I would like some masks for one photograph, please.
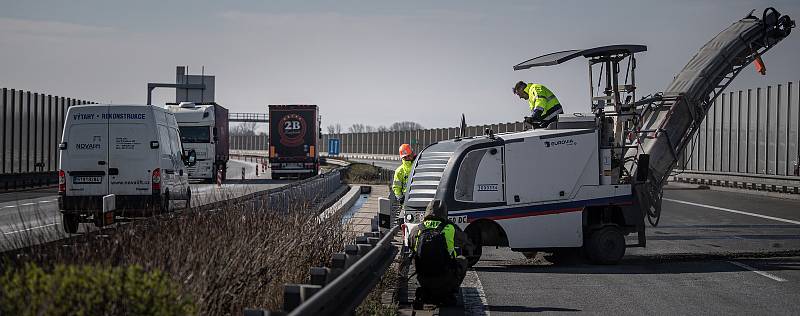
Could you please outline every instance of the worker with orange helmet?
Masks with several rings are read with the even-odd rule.
[[[392,190],[398,202],[403,203],[405,198],[407,180],[410,174],[415,156],[411,147],[409,144],[402,144],[399,148],[399,154],[402,160],[402,164],[397,168],[395,172],[392,186]]]

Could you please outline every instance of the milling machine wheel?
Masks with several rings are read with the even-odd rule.
[[[592,263],[606,265],[616,264],[621,260],[625,253],[626,247],[625,239],[621,230],[615,226],[606,226],[592,232],[584,243],[584,247],[589,259]]]

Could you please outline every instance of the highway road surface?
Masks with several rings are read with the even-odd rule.
[[[800,315],[800,251],[800,200],[768,197],[753,194],[715,191],[674,183],[665,189],[661,221],[658,227],[647,227],[648,243],[646,248],[628,248],[621,265],[601,266],[582,263],[554,265],[540,258],[530,259],[507,248],[484,247],[482,260],[470,270],[462,285],[460,306],[433,311],[432,314],[459,315],[582,314],[642,315],[647,314],[744,314]],[[359,160],[392,169],[399,164],[393,161]]]
[[[68,236],[61,227],[61,216],[58,210],[56,188],[47,188],[27,191],[13,192],[0,194],[0,251],[21,247],[32,242],[40,242],[60,239]],[[214,184],[206,184],[192,183],[192,204],[196,206],[216,201],[225,197],[236,197],[255,192],[279,187],[291,182],[291,180],[270,180],[268,172],[260,172],[257,177],[255,173],[256,163],[232,160],[228,164],[228,180],[219,188]],[[78,232],[84,232],[95,227],[90,224],[81,224]],[[176,209],[184,207],[184,201],[174,201],[171,207]],[[244,166],[246,181],[242,182],[241,177],[241,170]]]
[[[599,266],[584,264],[560,266],[529,259],[506,248],[484,247],[484,257],[473,269],[462,287],[462,292],[468,293],[467,302],[484,301],[484,309],[467,310],[466,314],[517,315],[521,313],[548,312],[552,313],[573,312],[600,314],[749,314],[800,315],[800,238],[800,202],[739,193],[691,189],[680,186],[666,189],[661,222],[657,228],[648,227],[648,248],[630,248],[621,264],[613,266]]]

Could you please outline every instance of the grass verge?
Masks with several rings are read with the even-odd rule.
[[[32,247],[26,252],[0,259],[0,275],[30,272],[27,267],[35,266],[47,275],[66,269],[112,269],[118,267],[125,269],[140,269],[145,273],[163,274],[176,285],[176,294],[181,299],[186,299],[193,308],[185,310],[186,315],[196,313],[209,315],[240,314],[245,307],[255,307],[276,310],[281,308],[283,284],[288,283],[302,283],[307,278],[310,267],[326,265],[332,253],[341,251],[347,238],[341,227],[340,215],[319,220],[314,212],[307,211],[309,205],[295,205],[289,212],[280,213],[265,209],[253,209],[245,204],[227,205],[215,211],[201,212],[186,212],[150,218],[116,228],[85,242],[68,245],[54,243]],[[53,307],[54,301],[37,304],[28,296],[16,301],[24,313],[45,314]],[[69,304],[65,314],[120,314],[115,311],[97,313],[81,304]],[[58,294],[58,287],[67,284],[55,277],[51,294]],[[86,272],[73,275],[84,282],[94,274]],[[1,286],[13,288],[10,276]],[[116,284],[112,276],[106,276],[105,282]]]

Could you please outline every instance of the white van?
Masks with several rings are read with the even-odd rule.
[[[185,155],[181,146],[178,127],[173,114],[160,107],[137,105],[81,105],[68,108],[61,142],[59,146],[61,153],[59,171],[59,205],[62,215],[64,230],[69,233],[75,233],[80,222],[94,222],[98,227],[107,223],[102,213],[102,197],[109,194],[115,194],[116,210],[112,216],[118,218],[148,216],[154,213],[168,211],[170,200],[185,200],[188,208],[191,196],[186,167],[194,164],[195,154],[191,151]]]

